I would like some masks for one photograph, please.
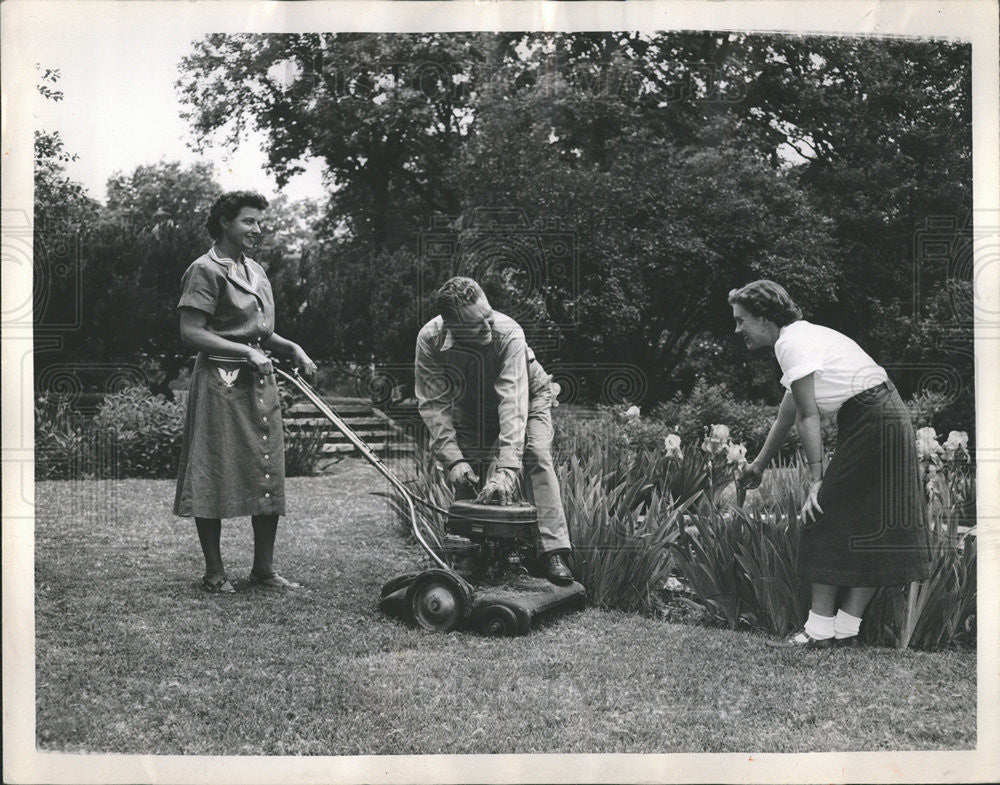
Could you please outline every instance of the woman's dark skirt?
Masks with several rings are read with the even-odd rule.
[[[823,512],[816,522],[801,529],[798,563],[799,575],[810,582],[842,586],[878,586],[903,584],[928,577],[931,568],[924,498],[920,483],[915,437],[909,413],[892,384],[887,382],[847,400],[838,413],[838,445],[823,480],[818,499]]]

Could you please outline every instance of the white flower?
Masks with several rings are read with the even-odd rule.
[[[624,413],[624,417],[627,419],[632,419],[640,417],[640,407],[636,405],[631,405]]]
[[[730,443],[727,447],[727,463],[732,464],[738,468],[742,468],[747,463],[746,458],[746,449],[745,445],[741,444]]]
[[[938,457],[944,450],[937,441],[937,437],[935,429],[931,427],[925,427],[917,430],[916,435],[916,446],[919,460],[932,460]]]
[[[967,449],[969,438],[967,432],[963,431],[953,431],[949,431],[949,435],[944,445],[944,449]]]
[[[968,458],[968,444],[969,438],[967,432],[952,430],[949,435],[943,446],[945,456],[948,460],[952,460],[960,456],[964,458]]]
[[[683,583],[674,576],[669,576],[664,584],[664,588],[669,591],[683,591],[685,587]]]
[[[969,454],[969,435],[964,431],[950,431],[948,437],[943,446],[944,451],[950,455],[957,453]]]
[[[681,440],[679,435],[675,434],[669,434],[664,439],[664,443],[665,457],[672,458],[683,459],[683,452],[681,448]]]
[[[725,449],[730,440],[730,431],[729,427],[723,424],[713,424],[710,429],[709,434],[702,442],[701,449],[713,455],[718,453]]]
[[[724,442],[730,439],[730,431],[729,427],[723,424],[716,424],[711,426],[711,438],[719,441]]]

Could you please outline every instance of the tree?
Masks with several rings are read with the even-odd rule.
[[[46,378],[46,370],[65,359],[56,348],[77,340],[83,304],[81,258],[82,234],[97,214],[98,204],[88,196],[84,187],[66,175],[66,165],[78,157],[67,150],[59,133],[36,130],[34,138],[33,275],[33,334],[35,351],[33,358],[36,388],[42,387],[38,380]],[[41,81],[36,87],[47,100],[62,101],[63,93],[54,88],[60,78],[59,70],[39,69]]]
[[[179,85],[199,139],[218,132],[235,141],[251,125],[269,134],[269,165],[282,179],[292,174],[301,158],[315,154],[326,163],[331,194],[308,271],[337,325],[303,315],[333,354],[358,359],[404,351],[408,318],[386,324],[387,333],[365,329],[374,317],[360,301],[388,290],[374,279],[387,267],[426,290],[455,269],[449,260],[427,261],[420,243],[439,215],[459,248],[483,250],[477,222],[484,207],[511,208],[526,220],[504,240],[507,251],[553,216],[576,235],[576,281],[550,278],[519,301],[540,340],[559,338],[562,356],[632,363],[642,368],[656,397],[688,384],[709,346],[744,393],[760,393],[759,375],[724,347],[731,328],[724,296],[731,287],[765,275],[783,280],[817,320],[845,329],[880,357],[904,353],[898,332],[882,331],[883,317],[928,318],[912,311],[915,234],[931,215],[964,213],[971,201],[969,46],[950,42],[705,33],[609,33],[209,36],[184,60]],[[499,302],[514,300],[525,274],[495,249],[491,282]],[[949,273],[939,265],[927,275],[942,285]]]
[[[347,34],[231,35],[210,35],[195,45],[195,53],[183,59],[178,86],[188,119],[202,140],[222,132],[230,143],[236,143],[250,126],[264,131],[269,138],[268,165],[281,184],[300,169],[299,160],[311,155],[324,160],[331,189],[329,216],[334,222],[343,221],[347,231],[357,239],[399,244],[398,216],[414,208],[448,210],[455,204],[439,183],[464,128],[459,108],[472,87],[473,67],[483,57],[475,44],[484,36],[428,34],[381,36]]]

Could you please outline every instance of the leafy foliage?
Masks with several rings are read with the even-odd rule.
[[[144,388],[137,387],[106,395],[94,420],[94,428],[115,446],[115,477],[155,478],[176,476],[180,453],[186,408],[184,403],[167,401]]]
[[[688,505],[675,502],[671,496],[654,491],[647,501],[629,505],[629,498],[635,499],[634,490],[626,480],[607,492],[599,475],[590,474],[579,461],[572,461],[563,471],[561,479],[564,504],[574,549],[571,562],[574,573],[587,589],[589,600],[600,608],[614,608],[634,612],[650,612],[661,603],[660,591],[672,569],[667,547],[678,535],[680,519]]]
[[[37,396],[35,408],[36,476],[40,479],[120,478],[125,477],[159,478],[176,476],[185,414],[184,403],[167,401],[140,386],[105,395],[95,417],[86,417],[74,411],[66,397],[50,394]]]
[[[38,396],[35,403],[36,473],[37,479],[132,478],[176,478],[186,413],[186,395],[175,401],[167,400],[143,387],[129,387],[104,396],[95,417],[80,415],[71,405],[68,397],[50,393]],[[284,418],[286,476],[310,476],[316,473],[326,435],[323,429],[289,430]],[[283,410],[290,404],[290,398],[282,397]]]
[[[497,278],[497,299],[518,301],[532,336],[559,341],[561,360],[633,364],[644,371],[648,403],[667,399],[712,368],[741,395],[777,402],[773,381],[730,344],[725,291],[753,277],[781,279],[814,319],[850,333],[893,371],[905,396],[935,384],[924,369],[946,363],[971,380],[970,333],[943,343],[942,319],[957,327],[971,300],[965,253],[971,197],[971,75],[969,45],[952,42],[713,33],[605,33],[210,35],[182,63],[179,86],[199,139],[221,133],[234,142],[253,126],[267,133],[269,165],[283,182],[308,155],[323,159],[332,188],[311,273],[337,320],[307,316],[301,327],[334,357],[400,363],[409,359],[416,314],[367,272],[392,267],[412,302],[459,268]],[[421,252],[421,239],[435,215],[450,216],[456,249],[477,237],[476,214],[483,206],[519,209],[527,219],[489,253],[430,262]],[[577,238],[573,279],[554,275],[528,286],[511,241],[555,218]],[[941,217],[951,220],[949,255],[930,257],[921,237]],[[951,419],[971,423],[971,383],[949,400]],[[382,303],[369,313],[362,303]]]
[[[293,426],[294,419],[288,415],[289,408],[296,403],[296,396],[289,391],[284,384],[279,383],[280,401],[283,415],[282,419],[285,468],[285,475],[289,477],[313,476],[318,473],[320,460],[324,457],[323,448],[329,435],[328,428],[298,427]]]
[[[790,505],[781,515],[735,511],[725,514],[716,511],[694,517],[693,522],[671,546],[676,567],[698,602],[733,629],[746,625],[779,635],[784,634],[800,624],[809,606],[808,592],[797,576],[795,565],[798,537],[797,510]]]
[[[85,434],[86,421],[72,409],[67,398],[44,394],[36,397],[34,409],[35,447],[35,476],[38,480],[80,478],[92,473],[93,459],[85,454],[86,443],[93,440],[92,434]]]

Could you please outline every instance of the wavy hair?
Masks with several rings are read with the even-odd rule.
[[[446,281],[432,296],[432,305],[446,320],[454,322],[458,320],[458,307],[475,303],[481,296],[485,296],[483,290],[475,280],[466,277],[456,276]]]
[[[730,305],[739,305],[754,316],[766,318],[781,328],[803,317],[801,310],[782,286],[770,280],[757,280],[737,289],[732,289],[727,296]]]
[[[267,209],[268,201],[259,193],[241,190],[223,193],[212,204],[204,226],[214,241],[222,237],[222,218],[230,222],[237,217],[243,207],[250,207],[261,210]]]

